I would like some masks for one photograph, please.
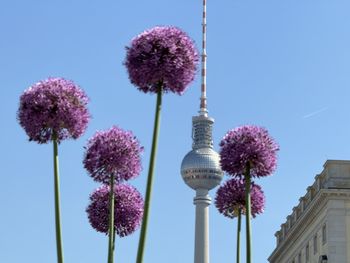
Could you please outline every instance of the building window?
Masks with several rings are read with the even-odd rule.
[[[306,262],[309,262],[309,244],[307,244],[306,247],[305,256]]]
[[[301,251],[298,255],[298,263],[301,263],[302,262],[301,257]]]
[[[322,228],[322,242],[324,245],[327,241],[327,233],[326,224],[324,224]]]
[[[317,238],[317,234],[316,234],[313,239],[314,253],[315,255],[318,251],[318,245]]]

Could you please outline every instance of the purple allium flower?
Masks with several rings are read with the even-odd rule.
[[[17,118],[20,124],[25,130],[30,139],[39,143],[46,143],[52,139],[55,132],[58,141],[69,138],[77,139],[86,130],[90,115],[87,108],[88,98],[84,92],[75,84],[72,81],[61,78],[49,78],[35,84],[24,91],[20,98],[20,105],[17,114]]]
[[[193,42],[186,33],[178,28],[170,26],[156,27],[145,31],[133,39],[130,47],[127,47],[127,52],[125,64],[127,68],[131,82],[138,87],[138,89],[144,92],[151,92],[156,93],[158,84],[163,83],[163,89],[165,92],[170,91],[181,95],[189,84],[194,78],[196,72],[199,59],[198,52]]]
[[[254,177],[266,176],[270,174],[275,170],[277,162],[276,152],[280,149],[277,144],[269,135],[267,130],[261,127],[253,126],[241,126],[230,131],[226,134],[220,143],[221,148],[220,152],[222,169],[232,176],[236,176],[240,177],[244,174],[247,163],[250,162],[250,175]]]
[[[88,140],[83,162],[85,167],[93,179],[96,181],[109,184],[110,176],[113,175],[116,182],[130,179],[138,176],[142,168],[140,155],[143,150],[138,141],[131,131],[125,131],[118,127],[114,126],[108,130],[96,132],[94,136]]]
[[[135,231],[140,225],[143,214],[143,207],[144,203],[141,195],[137,190],[137,189],[129,185],[119,184],[114,186],[115,204],[114,224],[116,233],[121,237],[127,236]],[[108,234],[109,226],[109,197],[110,187],[107,185],[103,185],[94,191],[90,196],[90,203],[87,208],[86,211],[88,215],[89,221],[92,227],[99,232]]]
[[[232,178],[223,185],[219,187],[216,194],[215,201],[215,205],[221,214],[232,219],[238,215],[238,211],[240,208],[243,215],[246,211],[245,206],[246,205],[245,198],[245,181],[241,179]],[[260,186],[252,182],[251,185],[251,213],[253,217],[263,212],[265,204],[265,197],[263,192]]]

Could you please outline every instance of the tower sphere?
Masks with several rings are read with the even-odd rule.
[[[219,156],[217,152],[210,148],[198,148],[200,149],[195,149],[189,152],[184,158],[181,165],[181,174],[183,179],[188,186],[195,190],[200,189],[205,189],[210,190],[214,188],[219,185],[222,179],[223,175],[220,165]]]

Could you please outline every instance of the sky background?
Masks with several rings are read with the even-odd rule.
[[[40,145],[29,141],[16,119],[19,97],[24,90],[34,83],[50,76],[57,76],[72,79],[83,88],[91,99],[89,109],[93,117],[85,134],[77,140],[64,141],[60,146],[61,195],[63,238],[66,262],[81,262],[88,263],[105,262],[107,258],[107,236],[94,231],[89,224],[85,211],[90,193],[99,186],[87,174],[82,165],[83,147],[96,130],[103,130],[115,125],[133,131],[145,148],[142,175],[130,182],[144,194],[153,127],[155,96],[143,94],[130,84],[123,62],[125,57],[125,48],[133,37],[148,28],[158,25],[175,25],[186,31],[200,47],[201,40],[201,0],[97,1],[10,1],[0,0],[0,118],[1,122],[0,141],[1,188],[0,193],[0,263],[47,263],[56,261],[54,222],[52,144]],[[253,258],[256,263],[265,262],[275,247],[275,233],[314,180],[314,176],[322,171],[326,159],[350,159],[350,153],[350,31],[349,0],[224,0],[218,1],[208,0],[208,101],[209,115],[215,119],[214,138],[216,149],[220,140],[229,129],[245,124],[254,124],[266,127],[280,145],[278,168],[274,175],[257,181],[263,188],[267,199],[265,212],[253,220]],[[184,184],[180,174],[180,163],[191,147],[191,118],[199,109],[200,79],[198,73],[196,80],[181,97],[173,94],[165,94],[162,116],[158,154],[145,259],[144,263],[193,263],[194,237],[194,192]],[[212,263],[235,262],[236,220],[230,220],[220,215],[212,204],[210,211],[210,251]],[[135,263],[139,230],[131,236],[116,240],[115,262]],[[214,199],[214,190],[210,194]]]

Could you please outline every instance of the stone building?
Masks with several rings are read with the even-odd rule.
[[[336,160],[327,160],[324,165],[324,170],[315,177],[315,182],[307,188],[307,193],[299,199],[299,204],[293,208],[292,213],[286,217],[286,221],[275,234],[277,242],[276,247],[268,259],[270,263],[317,263],[321,262],[342,263],[350,263],[350,161]]]

